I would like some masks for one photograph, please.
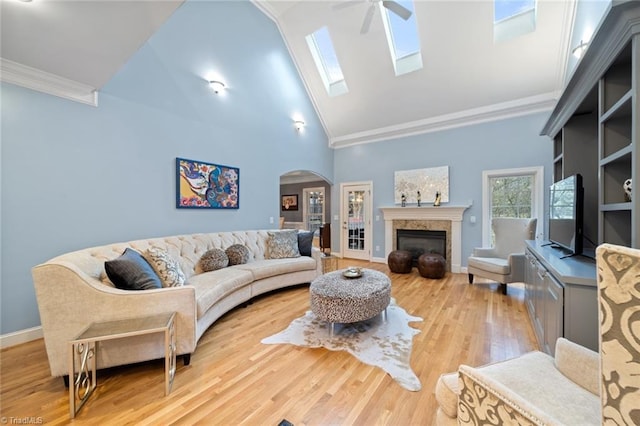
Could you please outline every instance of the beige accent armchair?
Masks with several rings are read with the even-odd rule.
[[[471,257],[468,258],[468,268],[469,284],[473,283],[474,275],[493,280],[499,283],[503,294],[507,294],[507,283],[522,282],[524,278],[524,263],[525,241],[535,239],[537,219],[499,218],[494,218],[491,225],[495,235],[495,246],[490,248],[475,248]]]
[[[640,319],[640,250],[603,243],[596,251],[599,313],[600,353],[595,352],[562,338],[557,339],[555,357],[536,351],[511,359],[481,367],[460,366],[457,372],[442,375],[436,386],[436,396],[439,406],[436,417],[437,425],[478,425],[482,424],[503,425],[517,424],[522,425],[640,425]]]

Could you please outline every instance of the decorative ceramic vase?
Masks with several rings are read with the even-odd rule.
[[[631,199],[632,189],[632,179],[627,179],[623,184],[623,188],[625,195],[625,200],[629,202],[633,199]]]

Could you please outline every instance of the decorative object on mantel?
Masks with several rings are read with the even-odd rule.
[[[421,194],[419,190],[417,192],[417,206],[420,207],[421,207]]]
[[[403,192],[403,194],[401,194],[401,205],[402,207],[406,207],[406,197]]]
[[[623,187],[625,195],[625,201],[629,202],[632,201],[631,195],[632,193],[632,179],[630,178],[624,181]]]
[[[418,198],[424,195],[429,198],[436,195],[436,192],[440,192],[441,196],[440,201],[446,204],[449,200],[449,166],[438,167],[411,170],[397,171],[394,174],[394,200],[395,204],[402,204],[402,196],[405,195],[405,203],[418,203]]]
[[[434,206],[440,206],[441,202],[441,193],[438,191],[437,190],[435,197]]]
[[[239,168],[208,163],[180,158],[176,158],[176,208],[239,209]]]

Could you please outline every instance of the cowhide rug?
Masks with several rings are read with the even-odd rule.
[[[322,347],[334,351],[346,351],[350,353],[363,363],[381,368],[403,387],[411,391],[418,391],[422,388],[420,381],[410,367],[410,361],[413,336],[421,332],[409,326],[409,322],[422,321],[422,318],[411,316],[392,299],[387,309],[387,319],[385,323],[381,315],[362,322],[347,324],[335,324],[333,337],[330,336],[330,323],[317,319],[311,311],[307,311],[305,315],[294,320],[285,330],[262,340],[263,344],[290,344],[298,346],[314,348]]]

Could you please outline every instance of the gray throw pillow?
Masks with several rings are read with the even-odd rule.
[[[243,264],[247,263],[250,259],[250,254],[248,249],[246,246],[239,244],[234,244],[226,249],[225,252],[227,254],[229,261],[229,266]]]
[[[298,246],[297,230],[286,230],[282,231],[268,231],[269,238],[267,240],[268,255],[270,259],[275,259],[301,257]]]
[[[217,270],[226,267],[229,263],[229,259],[227,255],[224,250],[216,248],[207,251],[203,255],[199,261],[199,267],[202,272],[208,272]]]
[[[105,262],[105,270],[107,275],[117,288],[128,290],[144,290],[158,288],[162,288],[162,284],[161,280],[151,266],[143,257],[140,253],[130,248],[126,248],[123,254],[118,258]]]
[[[314,233],[310,231],[301,231],[297,234],[299,253],[303,256],[311,256]]]

